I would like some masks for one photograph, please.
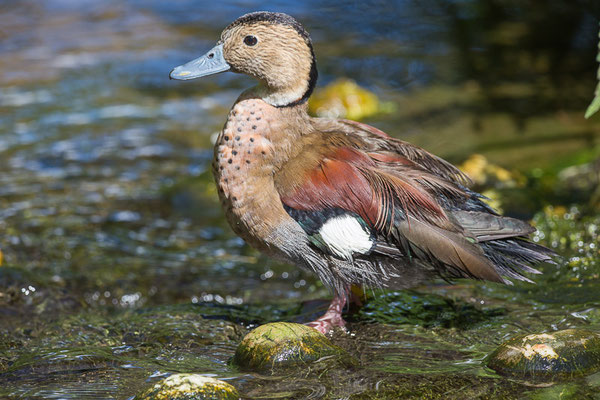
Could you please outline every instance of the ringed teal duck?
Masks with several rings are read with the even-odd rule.
[[[526,240],[535,229],[521,220],[501,216],[482,201],[482,196],[468,189],[469,179],[453,165],[418,147],[394,138],[371,126],[349,120],[313,118],[307,114],[307,101],[314,89],[318,73],[310,36],[300,23],[284,13],[255,12],[241,17],[226,27],[215,47],[202,56],[171,71],[171,79],[187,80],[227,71],[243,73],[258,79],[258,85],[242,93],[233,106],[215,145],[213,170],[221,202],[232,229],[248,243],[266,254],[315,273],[324,284],[332,290],[334,297],[325,315],[309,324],[324,333],[346,324],[341,315],[352,286],[408,288],[436,275],[448,278],[470,278],[510,284],[508,278],[529,281],[522,273],[541,273],[532,267],[539,262],[552,262],[552,251]]]

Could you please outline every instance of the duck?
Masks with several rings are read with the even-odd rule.
[[[306,324],[325,334],[346,325],[342,314],[352,295],[352,287],[395,289],[410,288],[437,277],[450,281],[467,278],[511,285],[511,279],[532,282],[527,274],[540,274],[536,264],[553,261],[554,252],[527,239],[536,230],[525,221],[501,215],[485,203],[485,197],[470,189],[470,179],[455,166],[417,146],[393,137],[370,125],[345,119],[317,118],[309,115],[307,105],[318,78],[316,59],[309,33],[295,18],[284,13],[260,11],[243,15],[225,28],[215,46],[203,55],[171,70],[170,79],[189,80],[229,71],[256,78],[258,84],[242,93],[233,105],[216,140],[212,168],[221,204],[231,229],[248,244],[266,255],[314,273],[332,293],[332,301],[323,316]]]

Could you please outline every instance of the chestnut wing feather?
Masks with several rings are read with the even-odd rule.
[[[334,210],[342,210],[358,217],[367,225],[373,236],[390,248],[396,248],[405,257],[417,257],[449,272],[454,276],[467,277],[504,282],[484,253],[475,243],[464,236],[462,228],[451,220],[442,206],[436,201],[435,194],[439,192],[449,196],[467,196],[460,188],[414,165],[413,161],[398,154],[374,155],[350,147],[336,147],[324,155],[317,166],[309,170],[286,175],[298,181],[279,186],[294,189],[280,192],[281,200],[290,215],[297,218],[300,212],[329,214]]]
[[[447,180],[461,185],[468,186],[472,183],[469,177],[452,164],[434,155],[419,147],[407,142],[391,137],[384,132],[376,128],[366,124],[350,120],[340,120],[339,122],[349,128],[352,134],[364,137],[365,141],[377,146],[377,151],[389,151],[402,156],[418,165],[422,168],[431,172]]]

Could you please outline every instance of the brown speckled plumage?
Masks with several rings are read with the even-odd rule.
[[[230,224],[236,233],[253,246],[263,251],[270,252],[272,247],[264,241],[284,219],[289,217],[282,207],[273,207],[279,203],[279,196],[274,187],[273,178],[274,160],[289,150],[291,138],[283,134],[287,129],[286,123],[280,116],[281,110],[268,104],[257,98],[242,98],[233,106],[223,130],[218,137],[215,147],[215,166],[214,173],[221,202]]]
[[[309,36],[299,23],[287,15],[261,12],[243,16],[225,29],[217,46],[204,57],[176,69],[170,76],[180,79],[211,74],[215,64],[217,72],[229,69],[258,78],[259,85],[243,93],[233,106],[215,146],[213,169],[221,202],[233,231],[252,246],[272,256],[314,272],[335,294],[331,307],[323,317],[310,324],[323,332],[344,324],[340,314],[352,284],[397,288],[410,287],[435,274],[447,277],[462,277],[509,283],[507,278],[529,280],[522,273],[540,273],[531,266],[551,259],[552,252],[525,239],[534,229],[524,222],[499,215],[481,201],[482,197],[468,189],[469,179],[452,165],[420,148],[393,138],[373,127],[353,121],[312,118],[307,113],[306,101],[316,82],[316,62]]]

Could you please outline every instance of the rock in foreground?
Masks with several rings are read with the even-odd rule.
[[[276,322],[260,326],[247,334],[239,345],[233,359],[233,363],[244,369],[256,371],[274,370],[281,367],[302,363],[307,363],[315,361],[330,355],[332,359],[348,359],[347,354],[340,348],[332,344],[328,338],[313,328],[301,324],[282,322]]]
[[[539,378],[546,379],[564,376],[580,375],[594,372],[600,369],[600,334],[591,331],[575,329],[570,329],[550,333],[526,335],[514,338],[504,343],[487,358],[487,366],[500,374],[523,378]]]
[[[134,400],[238,400],[240,397],[236,389],[231,385],[222,381],[206,376],[195,374],[175,374],[157,383],[151,388],[140,395],[136,396]]]

